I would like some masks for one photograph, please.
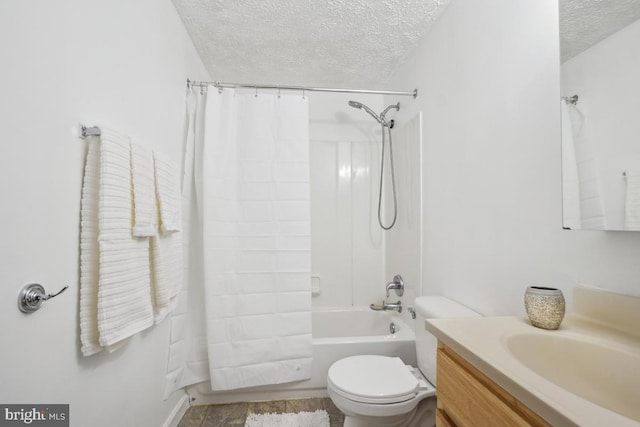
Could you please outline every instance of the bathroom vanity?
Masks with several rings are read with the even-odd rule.
[[[502,427],[525,426],[545,427],[550,425],[530,409],[456,353],[450,348],[440,342],[438,346],[437,371],[438,384],[437,389],[437,399],[436,422],[438,427],[454,427],[473,426]]]
[[[437,381],[437,426],[477,427],[490,426],[521,426],[640,427],[640,332],[637,327],[640,322],[640,297],[612,293],[593,288],[579,287],[574,289],[573,313],[567,316],[558,330],[544,330],[532,326],[528,319],[517,317],[486,317],[477,319],[426,319],[425,328],[438,338]]]

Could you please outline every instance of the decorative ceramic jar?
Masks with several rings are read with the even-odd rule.
[[[565,301],[561,290],[554,288],[539,286],[531,286],[526,289],[524,300],[526,312],[532,324],[537,327],[544,329],[553,330],[558,329],[564,317],[565,311]]]

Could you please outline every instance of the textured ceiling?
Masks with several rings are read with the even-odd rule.
[[[428,31],[430,26],[441,14],[450,0],[172,0],[213,80],[227,82],[280,84],[336,87],[379,88]]]
[[[573,57],[612,34],[616,32],[640,18],[640,0],[560,0],[560,30],[562,63]]]
[[[380,88],[395,69],[429,30],[430,26],[441,14],[450,0],[172,0],[208,70],[212,79],[225,82],[253,83],[362,88]],[[559,0],[562,62],[563,62],[640,18],[640,0]]]

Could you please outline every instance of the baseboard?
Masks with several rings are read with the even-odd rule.
[[[189,396],[185,393],[168,416],[167,420],[163,423],[163,427],[177,427],[182,418],[190,406],[189,401]]]

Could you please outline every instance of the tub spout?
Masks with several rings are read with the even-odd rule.
[[[400,313],[402,312],[402,308],[401,301],[398,301],[394,303],[387,303],[387,302],[383,300],[381,304],[370,304],[370,308],[375,311],[381,311],[394,310]]]
[[[385,301],[383,301],[382,308],[384,310],[394,310],[400,313],[402,312],[402,308],[401,301],[398,301],[394,303],[388,303]]]

